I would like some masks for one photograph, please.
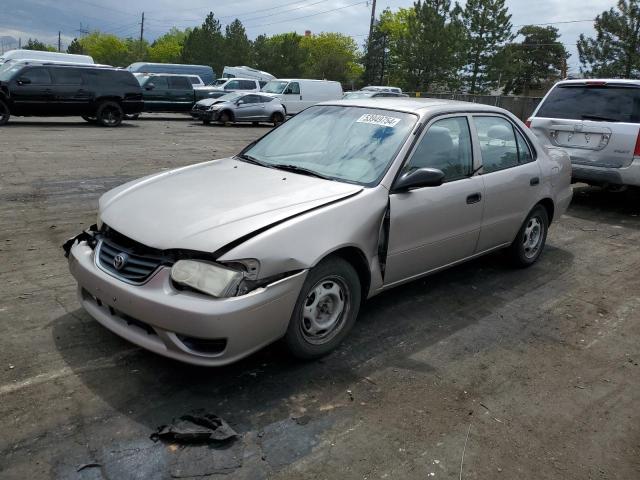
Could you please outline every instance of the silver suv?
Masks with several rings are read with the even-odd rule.
[[[541,142],[565,149],[571,158],[574,181],[603,186],[640,185],[640,80],[603,79],[569,80],[558,82],[546,95],[527,123]]]

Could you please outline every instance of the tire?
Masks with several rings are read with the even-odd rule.
[[[541,205],[536,205],[529,214],[524,222],[511,246],[509,248],[509,255],[514,266],[521,268],[525,268],[534,264],[540,256],[545,246],[549,223],[548,215],[546,209]]]
[[[203,125],[210,125],[211,121],[210,119],[203,119],[202,121]]]
[[[220,115],[218,120],[219,120],[220,123],[225,124],[232,122],[232,118],[229,112],[225,111],[223,111]]]
[[[97,119],[94,117],[86,116],[82,116],[82,119],[89,123],[97,123]]]
[[[9,107],[5,101],[1,100],[0,101],[0,126],[5,125],[7,124],[10,118],[10,111]]]
[[[314,359],[327,355],[341,343],[355,323],[361,302],[361,287],[358,274],[350,263],[340,257],[329,257],[311,269],[304,283],[294,308],[284,340],[288,350],[294,357],[304,360]]]
[[[105,101],[99,105],[96,114],[97,122],[102,126],[111,128],[119,126],[121,124],[124,117],[124,113],[121,107],[118,103],[111,101]]]
[[[125,117],[125,119],[130,120],[137,120],[139,118],[140,114],[126,114]]]
[[[272,124],[273,122],[274,127],[276,127],[282,123],[283,123],[285,119],[283,114],[279,112],[276,112],[272,114],[271,119]]]
[[[254,122],[256,121],[252,122],[252,126],[256,127],[259,126],[259,122]]]

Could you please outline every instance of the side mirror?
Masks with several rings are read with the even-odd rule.
[[[433,187],[440,186],[443,182],[445,175],[443,171],[433,168],[419,168],[403,174],[396,182],[393,188],[393,192],[406,192],[413,189],[425,187]]]
[[[146,90],[153,90],[155,88],[155,84],[151,82],[150,82],[146,84],[145,87]]]
[[[236,105],[240,105],[245,104],[245,101],[243,100],[238,100],[236,103]]]
[[[23,77],[21,77],[17,79],[17,84],[20,85],[27,85],[31,84],[31,80],[29,78]]]

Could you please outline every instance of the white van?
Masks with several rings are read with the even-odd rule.
[[[342,87],[340,83],[335,81],[303,79],[279,79],[268,82],[262,89],[262,92],[270,94],[279,99],[284,106],[287,114],[290,115],[296,114],[308,107],[320,102],[341,99],[343,95]]]
[[[238,78],[253,79],[262,81],[267,82],[271,80],[275,79],[275,77],[267,72],[258,70],[247,66],[235,66],[237,67],[224,66],[222,78]]]
[[[58,62],[67,62],[77,64],[94,64],[93,58],[87,55],[70,54],[54,52],[29,50],[19,49],[21,50],[11,50],[6,52],[0,56],[0,65],[8,62],[12,62],[24,60],[34,60]]]

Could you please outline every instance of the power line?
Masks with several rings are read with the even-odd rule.
[[[283,23],[285,23],[301,19],[308,18],[328,13],[345,9],[351,7],[363,4],[368,3],[368,0],[358,2],[354,3],[340,7],[308,15],[301,16],[282,20],[265,24],[253,25],[247,25],[244,27],[252,28],[263,27]]]
[[[527,26],[544,26],[548,25],[565,24],[577,23],[588,22],[593,22],[596,20],[594,19],[584,19],[582,20],[576,20],[560,21],[556,22],[540,23],[531,23],[519,25],[515,25],[514,28],[517,28]]]

